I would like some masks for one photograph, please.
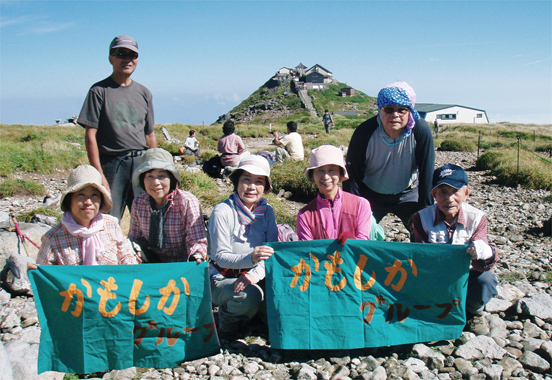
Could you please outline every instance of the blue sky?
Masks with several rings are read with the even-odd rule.
[[[282,67],[294,67],[301,62],[309,67],[317,63],[332,71],[335,78],[374,97],[385,84],[398,80],[406,81],[416,90],[418,102],[449,103],[485,109],[491,122],[503,121],[545,124],[552,124],[552,1],[176,1],[0,1],[0,124],[53,124],[55,119],[65,119],[79,113],[89,86],[111,74],[111,67],[108,61],[108,46],[113,37],[126,33],[138,41],[140,52],[137,69],[132,77],[153,92],[156,123],[210,124],[245,99]]]

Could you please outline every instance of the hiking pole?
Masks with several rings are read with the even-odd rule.
[[[28,252],[24,243],[25,239],[26,239],[31,243],[37,248],[40,249],[40,246],[33,242],[30,238],[20,231],[14,212],[10,212],[10,216],[15,226],[17,237],[18,235],[18,240],[25,250],[27,256],[29,256]],[[19,249],[19,255],[20,253],[20,247]]]

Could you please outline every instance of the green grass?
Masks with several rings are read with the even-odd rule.
[[[9,197],[14,195],[27,196],[41,196],[47,194],[43,185],[32,181],[17,179],[7,179],[0,182],[0,198]]]
[[[517,149],[509,149],[499,151],[489,151],[481,155],[476,162],[476,168],[479,170],[490,170],[492,174],[496,176],[499,183],[509,186],[515,187],[519,184],[525,188],[532,189],[539,189],[552,190],[552,165],[539,159],[529,152],[522,150],[519,152],[520,158],[518,173]]]
[[[39,208],[25,212],[17,216],[18,221],[27,222],[27,223],[31,222],[32,218],[37,214],[42,215],[56,217],[58,222],[61,222],[62,213],[49,207],[39,207]]]
[[[477,165],[480,170],[489,170],[503,185],[516,186],[519,181],[522,186],[529,188],[552,189],[552,174],[551,165],[525,150],[521,151],[520,174],[517,174],[517,135],[528,137],[521,142],[528,150],[541,152],[549,149],[552,138],[552,129],[548,126],[497,124],[474,125],[470,124],[449,124],[435,139],[435,146],[450,144],[457,150],[464,150],[463,143],[475,148],[480,137],[482,147],[489,150],[480,156]],[[88,163],[84,147],[84,130],[79,127],[0,125],[2,136],[0,143],[0,176],[5,177],[0,183],[0,195],[4,197],[17,194],[42,195],[45,190],[31,181],[21,183],[13,178],[13,172],[49,173],[55,170],[70,170],[80,164]],[[272,129],[284,133],[289,120],[297,121],[299,125],[298,131],[303,137],[306,159],[302,162],[289,161],[284,165],[276,165],[271,169],[275,195],[281,189],[292,192],[292,200],[311,201],[317,194],[316,186],[305,179],[304,172],[307,166],[310,150],[324,144],[341,145],[347,146],[356,127],[367,118],[334,116],[336,126],[329,136],[324,132],[321,119],[312,117],[305,111],[273,122]],[[164,126],[173,138],[184,141],[192,129],[196,131],[196,137],[199,141],[203,159],[208,160],[218,153],[216,149],[218,140],[222,135],[222,125],[192,125],[176,123]],[[227,198],[228,194],[221,194],[214,180],[203,173],[193,174],[182,172],[182,188],[197,196],[203,207],[210,207]],[[269,137],[269,124],[266,120],[260,123],[237,123],[235,132],[243,138],[252,137]],[[295,217],[288,208],[272,194],[268,198],[275,208],[279,221],[295,226]],[[156,125],[155,130],[159,146],[177,155],[179,145],[166,143],[161,132],[161,125]],[[196,158],[184,156],[185,163]],[[552,203],[552,195],[543,200]],[[80,148],[69,144],[80,143]]]
[[[472,142],[464,140],[456,139],[448,139],[441,142],[439,150],[444,151],[468,152],[473,152],[476,150],[476,146],[474,146]]]

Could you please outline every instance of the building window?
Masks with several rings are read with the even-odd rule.
[[[456,120],[456,114],[442,114],[442,115],[438,115],[438,119],[439,117],[440,116],[441,119],[446,120]]]
[[[478,113],[476,117],[478,118],[482,118],[483,116],[483,114],[479,113]]]

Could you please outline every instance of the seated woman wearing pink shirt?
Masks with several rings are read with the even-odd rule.
[[[223,126],[223,131],[224,135],[219,139],[217,149],[222,154],[221,161],[222,165],[227,166],[237,166],[243,156],[249,155],[249,152],[245,150],[245,146],[240,136],[239,136],[234,133],[235,129],[233,120],[227,120]]]
[[[369,240],[372,222],[370,205],[367,200],[352,194],[342,191],[338,184],[348,178],[342,151],[337,147],[330,145],[323,145],[312,150],[310,156],[310,162],[305,174],[308,180],[315,183],[319,190],[318,196],[312,201],[299,211],[297,219],[297,233],[300,240],[305,240],[347,238]]]

